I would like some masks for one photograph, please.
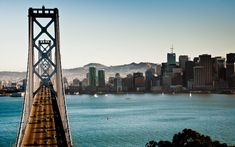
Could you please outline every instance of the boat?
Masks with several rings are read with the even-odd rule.
[[[98,97],[98,95],[96,94],[94,94],[94,97]]]

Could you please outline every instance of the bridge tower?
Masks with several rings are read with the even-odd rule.
[[[47,9],[43,6],[42,8],[29,8],[28,13],[29,31],[28,38],[29,36],[28,45],[28,53],[27,76],[27,83],[24,101],[20,127],[18,134],[17,141],[17,147],[23,146],[23,139],[27,132],[26,131],[27,126],[30,122],[29,121],[31,112],[36,94],[44,87],[48,87],[55,97],[59,112],[62,124],[62,128],[65,134],[67,146],[72,146],[72,141],[69,127],[69,123],[67,113],[66,102],[63,84],[62,71],[61,65],[60,46],[59,18],[59,13],[57,8],[53,9]]]

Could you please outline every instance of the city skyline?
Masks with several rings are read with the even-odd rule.
[[[235,1],[229,0],[209,0],[203,1],[183,0],[177,1],[169,0],[165,1],[161,0],[157,1],[150,0],[146,1],[142,0],[133,1],[129,0],[125,0],[75,1],[66,2],[64,1],[46,1],[34,2],[33,1],[15,1],[14,2],[2,1],[0,3],[2,23],[0,25],[1,54],[0,63],[0,71],[26,71],[28,46],[28,29],[27,31],[28,24],[27,11],[29,7],[39,8],[43,5],[49,8],[60,8],[61,47],[62,63],[63,68],[72,68],[79,67],[91,62],[100,63],[106,65],[116,65],[134,62],[150,62],[157,63],[166,62],[166,53],[170,52],[172,43],[178,60],[178,55],[188,55],[192,58],[202,54],[210,54],[213,56],[220,56],[225,57],[226,53],[234,52],[235,46],[235,27],[234,29],[235,22],[234,18],[235,12],[234,8]],[[8,16],[6,18],[6,11]]]

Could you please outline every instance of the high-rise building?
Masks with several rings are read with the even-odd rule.
[[[228,85],[230,88],[235,86],[232,81],[233,81],[233,77],[235,76],[233,76],[235,72],[235,66],[234,68],[235,63],[234,65],[235,61],[235,53],[230,53],[225,56],[227,57],[226,64],[226,80],[228,81]]]
[[[0,89],[2,89],[3,88],[2,81],[0,81]]]
[[[183,82],[185,87],[189,87],[188,83],[192,83],[191,82],[194,78],[194,69],[193,69],[196,64],[197,63],[195,63],[192,61],[188,61],[185,63],[185,67],[184,76],[185,77]]]
[[[114,82],[115,91],[117,92],[121,92],[122,90],[122,78],[121,78],[119,73],[116,73],[115,77]]]
[[[213,58],[212,59],[213,67],[212,72],[213,70],[213,80],[225,80],[225,74],[224,72],[226,71],[225,66],[225,59],[221,57],[215,57]]]
[[[167,63],[168,65],[175,64],[176,64],[176,54],[172,52],[173,53],[168,53],[167,56]]]
[[[227,61],[229,63],[234,63],[235,61],[235,53],[230,53],[226,55]]]
[[[185,64],[189,59],[187,55],[180,55],[179,58],[179,64],[180,68],[184,69],[183,70],[184,72],[185,68]]]
[[[136,72],[138,73],[134,73],[133,76],[133,84],[136,91],[144,91],[145,89],[145,80],[143,74],[144,73]]]
[[[126,77],[122,79],[122,83],[123,91],[128,92],[129,91],[133,91],[133,75],[132,74],[128,74],[127,77]]]
[[[27,80],[25,79],[23,79],[22,82],[22,90],[25,91],[26,89],[27,84]],[[66,84],[65,87],[66,89]]]
[[[182,68],[173,68],[172,78],[171,81],[171,85],[183,85],[183,77],[182,79],[183,73]]]
[[[235,70],[234,71],[235,67],[234,69],[235,57],[235,53],[230,53],[225,56],[227,57],[226,64],[226,80],[229,81],[230,81],[232,75],[234,74]]]
[[[204,72],[203,77],[205,77],[205,83],[207,86],[208,87],[212,86],[212,81],[213,83],[212,78],[212,62],[211,55],[205,54],[201,55],[199,57],[199,65],[204,67]]]
[[[153,78],[155,73],[155,70],[152,68],[150,68],[146,70],[145,75],[145,81],[146,89],[147,91],[151,91]]]
[[[84,88],[88,86],[89,84],[88,85],[89,82],[87,78],[84,78],[82,81],[82,87]]]
[[[206,78],[205,74],[204,73],[205,69],[204,71],[204,66],[196,66],[192,69],[194,69],[194,82],[193,87],[196,89],[200,88],[198,89],[205,88]]]
[[[89,67],[89,86],[94,87],[96,87],[96,68],[94,67]]]
[[[162,65],[158,64],[156,66],[156,72],[157,76],[160,76],[161,74],[161,66]]]
[[[98,86],[101,87],[105,87],[105,71],[103,70],[98,70]]]

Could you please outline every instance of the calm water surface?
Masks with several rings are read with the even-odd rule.
[[[125,95],[105,95],[96,97],[87,95],[75,96],[67,96],[68,110],[70,120],[70,124],[73,141],[75,146],[89,147],[94,146],[101,147],[114,146],[118,147],[123,146],[129,147],[134,146],[138,146],[142,147],[150,140],[171,140],[173,135],[185,128],[191,128],[206,135],[210,135],[214,139],[231,144],[235,144],[235,95],[192,95],[192,98],[187,95],[161,95],[143,94],[139,95],[135,94],[127,94]],[[0,146],[11,146],[15,141],[16,135],[18,130],[21,110],[22,106],[22,99],[20,98],[0,97]]]

